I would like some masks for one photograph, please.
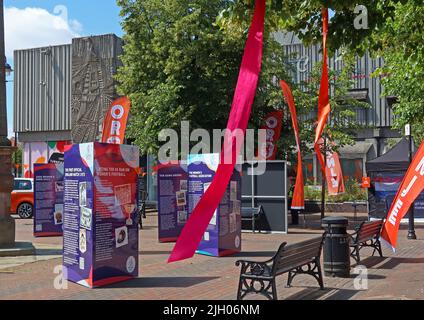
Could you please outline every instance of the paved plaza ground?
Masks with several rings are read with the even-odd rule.
[[[193,258],[185,261],[169,264],[165,263],[174,244],[162,244],[157,242],[157,216],[155,212],[148,212],[140,238],[139,266],[140,278],[96,289],[90,289],[71,283],[63,290],[54,289],[55,267],[61,264],[61,256],[62,238],[33,238],[32,233],[32,220],[17,220],[16,241],[31,241],[37,249],[37,256],[0,258],[0,299],[48,299],[80,299],[84,300],[97,299],[174,299],[178,300],[215,299],[235,300],[240,268],[235,267],[235,261],[239,259],[262,260],[273,255],[281,242],[296,243],[321,234],[318,215],[307,215],[306,228],[300,218],[301,226],[289,229],[289,234],[261,234],[243,233],[242,238],[243,252],[235,256],[218,258],[197,255]],[[363,261],[360,263],[368,269],[368,290],[355,290],[355,273],[349,279],[324,277],[325,290],[319,290],[317,283],[312,277],[303,275],[296,277],[291,288],[285,288],[287,276],[281,276],[277,278],[278,299],[316,299],[320,300],[335,299],[339,300],[356,299],[424,299],[424,225],[418,225],[416,229],[419,240],[411,241],[406,239],[406,226],[402,227],[399,234],[398,251],[396,255],[383,246],[384,258],[369,256],[371,252],[366,249],[362,252]],[[350,218],[350,229],[360,221],[353,221],[353,213]],[[251,295],[249,299],[262,299],[261,296]],[[355,267],[352,259],[352,274]]]

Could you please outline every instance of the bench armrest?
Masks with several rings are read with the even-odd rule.
[[[247,260],[240,260],[236,261],[235,265],[238,266],[242,265],[241,266],[241,274],[246,274],[244,273],[249,272],[253,275],[259,276],[266,275],[271,275],[272,271],[272,267],[268,264],[274,260],[272,259],[271,259],[264,262],[251,261]]]

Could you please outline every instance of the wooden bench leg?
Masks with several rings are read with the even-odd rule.
[[[350,255],[356,262],[357,263],[361,262],[360,261],[360,253],[359,255],[360,248],[359,250],[359,245],[355,245],[354,247],[353,245],[353,249]]]
[[[316,260],[302,267],[298,267],[288,272],[288,279],[287,283],[286,288],[290,288],[294,277],[300,274],[308,274],[312,276],[316,279],[319,284],[320,287],[323,291],[324,287],[322,272],[320,262],[319,260]],[[305,267],[308,269],[304,270],[304,268]]]
[[[286,288],[290,288],[291,286],[292,281],[293,279],[293,275],[291,271],[289,271],[288,274],[288,278]]]
[[[240,276],[239,282],[237,294],[237,300],[242,300],[243,298],[242,293],[243,283],[244,279],[241,277]]]
[[[376,250],[379,253],[380,257],[383,257],[382,253],[381,244],[381,243],[378,239],[374,241],[373,246],[374,250],[373,251],[372,256],[374,256]]]
[[[272,296],[273,300],[278,300],[276,286],[276,284],[275,277],[272,282]]]
[[[322,271],[320,261],[318,261],[320,260],[316,261],[316,265],[318,270],[318,282],[321,290],[322,290],[326,289],[324,287]]]
[[[255,233],[255,219],[253,215],[252,218],[252,232]]]
[[[251,293],[260,294],[264,296],[270,300],[277,300],[277,292],[276,287],[275,278],[271,280],[260,280],[245,278],[242,275],[239,280],[239,283],[237,295],[237,300],[242,300],[246,295]],[[260,282],[260,289],[255,288],[255,283]]]

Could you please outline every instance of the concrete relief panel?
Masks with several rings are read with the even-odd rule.
[[[72,124],[72,137],[74,143],[92,142],[98,140],[100,135],[100,129],[105,115],[110,104],[117,96],[113,77],[119,65],[118,55],[122,52],[122,44],[120,39],[113,35],[105,35],[105,36],[81,38],[74,39],[72,45],[72,97],[71,102]]]

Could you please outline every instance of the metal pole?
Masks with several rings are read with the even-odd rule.
[[[321,220],[325,218],[325,192],[326,184],[325,167],[320,169],[322,169],[322,183],[321,202]],[[323,140],[324,140],[323,144],[324,158],[324,163],[326,166],[326,139],[324,136]]]
[[[4,32],[4,13],[3,0],[0,0],[0,164],[1,162],[0,171],[0,248],[12,248],[15,244],[15,221],[10,215],[10,195],[13,188],[13,176],[11,168],[12,164],[11,157],[16,148],[10,146],[10,142],[7,138],[8,131],[7,126],[6,88],[6,76],[5,68],[6,62],[5,55]]]
[[[17,160],[18,148],[17,133],[15,130],[14,134],[15,138],[15,147],[17,148],[15,152],[15,178],[19,177],[18,176]]]
[[[6,59],[5,54],[4,31],[4,13],[3,0],[0,0],[0,146],[10,146],[10,142],[7,138],[8,131],[7,130],[7,118],[6,95],[6,78],[5,71]]]
[[[413,240],[417,239],[415,231],[414,220],[414,201],[411,206],[409,211],[409,215],[408,232],[407,239],[412,240]],[[413,142],[412,135],[409,127],[408,131],[409,135],[409,162],[411,165],[412,161],[412,156]]]

